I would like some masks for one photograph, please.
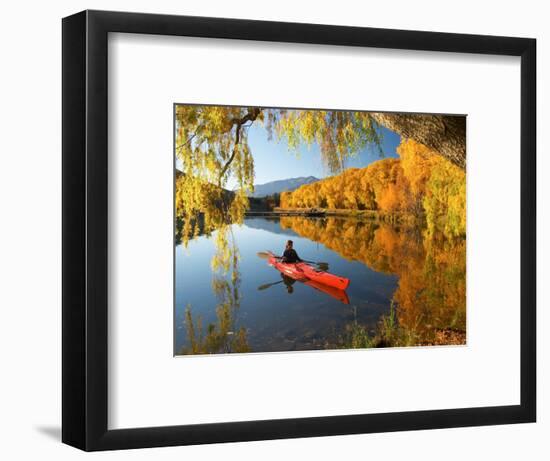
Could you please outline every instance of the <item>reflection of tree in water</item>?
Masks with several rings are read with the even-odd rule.
[[[213,274],[211,287],[217,298],[216,323],[210,323],[204,331],[200,315],[194,321],[190,305],[187,306],[185,314],[185,325],[190,346],[182,349],[182,354],[202,354],[240,352],[246,352],[250,351],[247,341],[246,330],[242,327],[237,329],[236,315],[240,304],[240,274],[238,269],[239,253],[230,226],[226,225],[218,230],[216,236],[216,253],[211,262]]]
[[[346,259],[360,261],[377,271],[399,275],[398,289],[393,294],[391,315],[382,319],[378,334],[378,345],[403,345],[464,343],[466,326],[466,243],[464,238],[449,239],[437,234],[429,234],[416,227],[396,229],[388,224],[332,217],[320,219],[282,217],[281,227],[291,229],[300,235],[323,244]],[[358,333],[356,324],[352,329],[356,337]]]

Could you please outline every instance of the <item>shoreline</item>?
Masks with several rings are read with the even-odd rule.
[[[425,217],[423,215],[417,216],[410,213],[397,212],[392,214],[382,213],[376,210],[333,209],[323,208],[281,208],[277,207],[269,211],[254,211],[250,210],[244,213],[246,217],[286,217],[290,216],[303,217],[333,217],[354,218],[395,223],[412,223],[420,221],[424,221]]]

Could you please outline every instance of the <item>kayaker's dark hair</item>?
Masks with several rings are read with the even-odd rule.
[[[287,246],[288,245],[292,247],[293,245],[293,241],[292,240],[288,240],[287,242]]]

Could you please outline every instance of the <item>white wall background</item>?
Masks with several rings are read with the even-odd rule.
[[[102,0],[63,0],[53,4],[25,1],[3,5],[0,32],[1,61],[0,82],[0,196],[2,224],[0,228],[0,348],[1,352],[0,407],[1,456],[6,459],[49,458],[62,460],[82,458],[84,454],[60,443],[61,245],[61,17],[88,8],[305,22],[534,37],[538,38],[539,194],[539,299],[538,320],[539,420],[536,424],[275,441],[133,451],[87,455],[107,459],[179,459],[183,458],[254,459],[331,459],[348,457],[420,460],[456,460],[492,458],[507,460],[522,458],[540,460],[549,459],[550,404],[546,390],[550,386],[548,326],[548,288],[543,287],[550,256],[543,234],[548,231],[548,208],[545,201],[550,197],[550,182],[542,183],[550,168],[543,154],[550,149],[544,128],[550,124],[550,96],[547,83],[550,79],[550,49],[549,14],[543,2],[463,1],[444,5],[439,1],[417,0],[412,2],[393,0],[368,4],[351,0],[303,2],[280,0],[270,2],[207,0],[186,2]]]

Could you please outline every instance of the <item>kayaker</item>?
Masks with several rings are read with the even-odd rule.
[[[281,259],[282,263],[293,263],[302,262],[297,253],[293,248],[293,242],[292,240],[288,240],[285,247],[285,250]]]

